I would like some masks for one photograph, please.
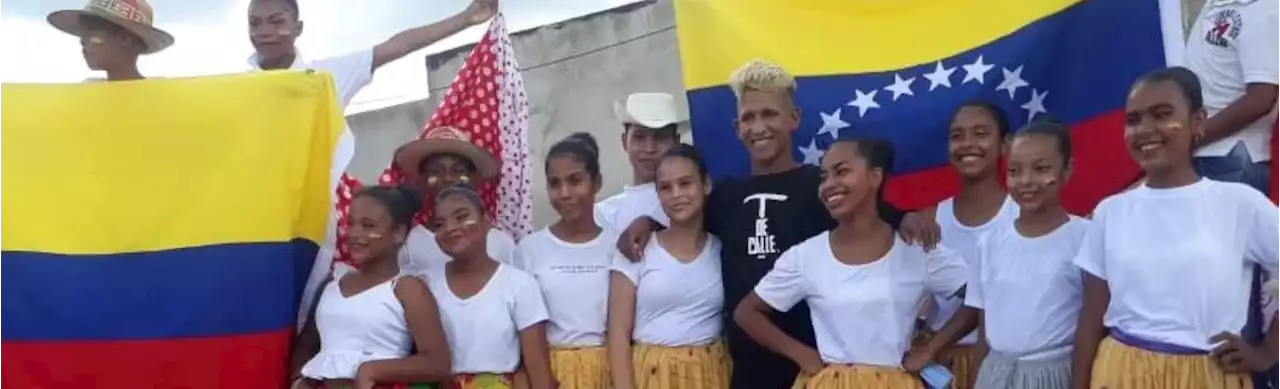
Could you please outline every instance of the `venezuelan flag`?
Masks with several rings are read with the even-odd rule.
[[[1068,210],[1085,215],[1102,198],[1122,188],[1137,176],[1139,169],[1128,156],[1122,139],[1124,102],[1131,83],[1142,73],[1166,65],[1166,41],[1181,45],[1177,0],[990,0],[962,2],[943,0],[875,1],[822,0],[787,2],[767,0],[676,0],[678,38],[696,143],[728,146],[702,149],[714,176],[749,174],[749,159],[731,127],[736,111],[734,95],[725,84],[730,73],[754,57],[779,63],[798,78],[796,99],[803,112],[800,129],[794,134],[795,157],[814,164],[836,136],[855,134],[891,139],[898,150],[895,179],[886,190],[889,200],[905,208],[931,205],[955,193],[958,183],[947,157],[947,130],[950,117],[958,106],[967,100],[986,99],[1003,108],[1015,129],[1035,116],[1052,115],[1072,125],[1076,157],[1075,172],[1063,195]],[[1165,36],[1171,22],[1175,36]]]
[[[329,76],[294,72],[71,85],[2,85],[3,120],[2,191],[4,205],[0,292],[2,297],[3,388],[278,388],[284,385],[285,368],[299,297],[330,214],[330,160],[343,124]]]

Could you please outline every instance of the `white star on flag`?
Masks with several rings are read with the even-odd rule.
[[[930,81],[929,91],[934,91],[938,86],[951,87],[950,76],[955,72],[956,68],[945,68],[941,61],[937,61],[934,72],[924,74],[924,77]]]
[[[1011,71],[1006,68],[1001,68],[1004,78],[996,89],[997,91],[1004,90],[1008,90],[1010,99],[1014,99],[1017,89],[1021,87],[1030,86],[1026,81],[1022,79],[1021,74],[1024,66],[1019,66],[1012,71]]]
[[[902,95],[914,95],[910,85],[915,81],[916,77],[910,77],[906,79],[901,78],[899,74],[894,75],[895,82],[883,89],[893,92],[892,100],[895,101]]]
[[[1027,121],[1030,122],[1038,114],[1043,114],[1048,112],[1044,104],[1044,101],[1049,91],[1045,91],[1041,93],[1036,89],[1032,88],[1032,95],[1029,101],[1020,107],[1028,111],[1028,117]]]
[[[966,74],[961,84],[971,81],[971,80],[976,81],[980,84],[984,84],[985,74],[995,66],[983,63],[983,56],[980,55],[973,64],[961,65]]]
[[[859,111],[859,117],[864,117],[867,111],[873,108],[880,108],[880,105],[874,100],[875,96],[878,92],[878,90],[872,89],[869,93],[865,93],[861,90],[855,90],[856,97],[846,105],[850,106],[858,107]]]
[[[832,138],[834,139],[839,137],[839,130],[849,127],[849,124],[841,119],[842,109],[838,108],[834,112],[830,114],[820,111],[819,113],[823,122],[822,126],[818,131],[815,136],[820,136],[824,134],[831,134]]]
[[[815,142],[812,138],[808,146],[801,146],[799,149],[803,156],[803,163],[818,166],[825,152],[817,147]]]

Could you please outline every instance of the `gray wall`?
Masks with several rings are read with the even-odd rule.
[[[542,158],[550,144],[577,131],[589,131],[600,142],[605,186],[601,198],[617,192],[630,180],[630,170],[620,145],[620,127],[613,118],[611,104],[633,92],[668,92],[678,97],[681,108],[687,110],[676,41],[674,12],[669,0],[648,0],[562,22],[516,33],[512,36],[531,104],[530,142],[535,159],[535,183],[540,188],[534,191],[535,227],[542,227],[554,220],[555,215],[548,205],[543,184]],[[466,46],[428,56],[427,61],[429,85],[433,87],[431,99],[349,116],[348,121],[358,140],[356,156],[348,170],[365,182],[373,182],[397,146],[416,137],[443,95],[472,46]],[[1189,21],[1195,17],[1205,0],[1183,0],[1184,17]]]

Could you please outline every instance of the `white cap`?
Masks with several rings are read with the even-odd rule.
[[[627,97],[625,104],[614,103],[614,114],[622,124],[635,124],[656,129],[681,122],[677,112],[675,100],[671,94],[663,93],[635,93]]]

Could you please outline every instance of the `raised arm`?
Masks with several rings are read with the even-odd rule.
[[[632,334],[634,322],[636,291],[636,285],[623,274],[617,271],[612,271],[610,278],[610,288],[609,292],[606,339],[606,345],[614,389],[635,389],[632,355]]]
[[[413,337],[416,353],[407,357],[366,362],[360,366],[356,380],[368,383],[414,383],[439,382],[448,380],[452,373],[450,351],[445,337],[436,302],[425,283],[415,276],[403,276],[396,281],[394,292],[404,310],[404,314],[407,325]]]
[[[376,69],[389,62],[393,61],[457,33],[469,27],[485,22],[495,15],[498,7],[497,0],[474,0],[465,10],[446,19],[427,25],[405,30],[393,36],[386,41],[374,47],[372,67]]]

